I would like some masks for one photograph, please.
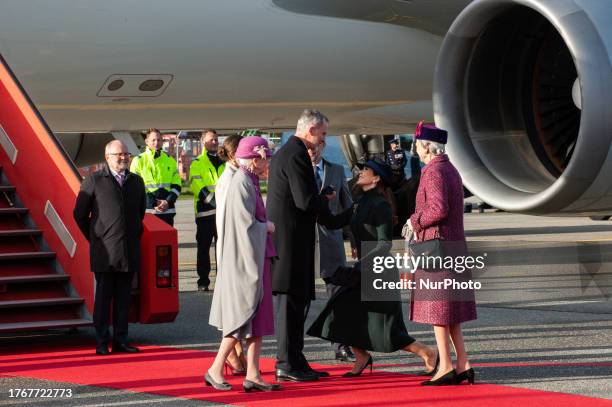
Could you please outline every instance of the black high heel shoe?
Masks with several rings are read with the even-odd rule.
[[[258,391],[277,391],[281,389],[281,386],[278,384],[267,384],[265,385],[257,383],[247,379],[246,378],[243,382],[243,388],[245,392]]]
[[[472,385],[474,384],[475,380],[475,373],[473,369],[474,368],[469,369],[457,374],[455,381],[455,384],[459,384],[466,380]]]
[[[230,371],[232,376],[246,376],[246,370],[245,368],[237,369],[233,368],[229,362],[225,360],[224,364],[225,374],[227,375],[229,370],[229,373]]]
[[[372,373],[373,365],[373,360],[371,355],[370,355],[366,363],[358,372],[354,373],[351,371],[347,372],[341,376],[344,377],[355,377],[360,376],[365,369],[369,366],[370,368],[370,374]]]
[[[454,369],[439,378],[434,380],[430,380],[422,382],[421,385],[426,386],[440,386],[453,385],[455,384],[457,375],[456,376],[456,371]]]
[[[436,373],[439,367],[440,360],[440,356],[438,352],[438,355],[437,355],[434,368],[430,371],[428,372],[426,371],[421,375],[426,376],[434,376]]]

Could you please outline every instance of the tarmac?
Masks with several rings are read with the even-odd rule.
[[[612,223],[608,221],[593,221],[587,218],[553,218],[525,216],[488,210],[483,213],[465,214],[465,225],[470,251],[474,253],[487,253],[488,264],[486,270],[474,274],[474,279],[482,283],[482,289],[477,291],[478,319],[463,325],[464,336],[471,361],[475,366],[477,381],[515,387],[575,394],[612,400]],[[195,227],[191,200],[180,200],[175,223],[179,236],[179,266],[180,312],[175,322],[168,324],[130,326],[130,338],[133,343],[216,351],[220,340],[220,332],[207,324],[212,292],[197,292]],[[184,406],[218,404],[149,394],[15,377],[0,379],[0,405],[71,406],[159,405]],[[413,373],[420,369],[417,358],[402,351],[390,354],[373,353],[374,365],[384,365],[384,370]],[[10,388],[59,388],[73,388],[74,397],[70,399],[8,399]],[[34,345],[70,338],[93,338],[93,329],[82,329],[77,332],[56,331],[0,340],[8,343],[29,341]],[[309,361],[327,364],[343,364],[349,370],[350,364],[336,362],[329,344],[316,338],[305,337],[305,354]],[[429,345],[435,345],[432,328],[427,325],[412,323],[406,319],[409,304],[404,304],[404,313],[408,330],[416,339]],[[317,300],[312,303],[308,318],[307,326],[321,310],[327,299],[323,282],[317,278]],[[275,338],[265,338],[262,352],[263,357],[275,357]],[[394,248],[401,251],[404,242],[395,241]]]

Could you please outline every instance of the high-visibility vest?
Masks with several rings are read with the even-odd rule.
[[[226,165],[224,163],[217,168],[213,165],[209,158],[205,149],[203,153],[198,157],[192,161],[189,171],[189,178],[191,187],[194,197],[194,210],[197,217],[209,216],[215,214],[216,210],[215,208],[214,197],[215,186]],[[203,200],[201,199],[201,192]]]
[[[165,196],[159,196],[158,199],[167,199],[168,195],[172,194],[176,195],[169,200],[172,204],[180,194],[180,190],[182,183],[178,170],[176,161],[166,153],[162,151],[158,157],[154,159],[154,152],[148,148],[143,153],[133,159],[130,167],[130,171],[139,175],[143,178],[147,194],[157,194],[161,191],[166,191]]]

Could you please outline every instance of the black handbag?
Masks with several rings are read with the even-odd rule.
[[[432,239],[421,242],[409,243],[408,248],[409,254],[413,259],[413,264],[420,260],[420,265],[416,268],[431,272],[447,270],[442,265],[447,262],[449,257],[453,259],[453,264],[455,264],[454,258],[467,255],[467,247],[465,241],[450,241],[438,239]]]

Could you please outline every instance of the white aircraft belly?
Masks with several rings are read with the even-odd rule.
[[[435,60],[441,37],[422,31],[394,25],[290,13],[276,7],[268,0],[188,0],[175,2],[143,0],[139,1],[35,1],[9,0],[0,5],[0,51],[53,130],[57,132],[87,132],[117,130],[136,130],[149,127],[195,129],[211,126],[221,128],[262,127],[291,128],[303,107],[315,107],[327,113],[336,129],[382,129],[388,121],[388,129],[405,128],[424,116],[431,117],[431,85]],[[108,77],[122,74],[172,75],[172,80],[163,93],[156,97],[136,97],[119,93],[117,97],[99,97],[98,93]]]

